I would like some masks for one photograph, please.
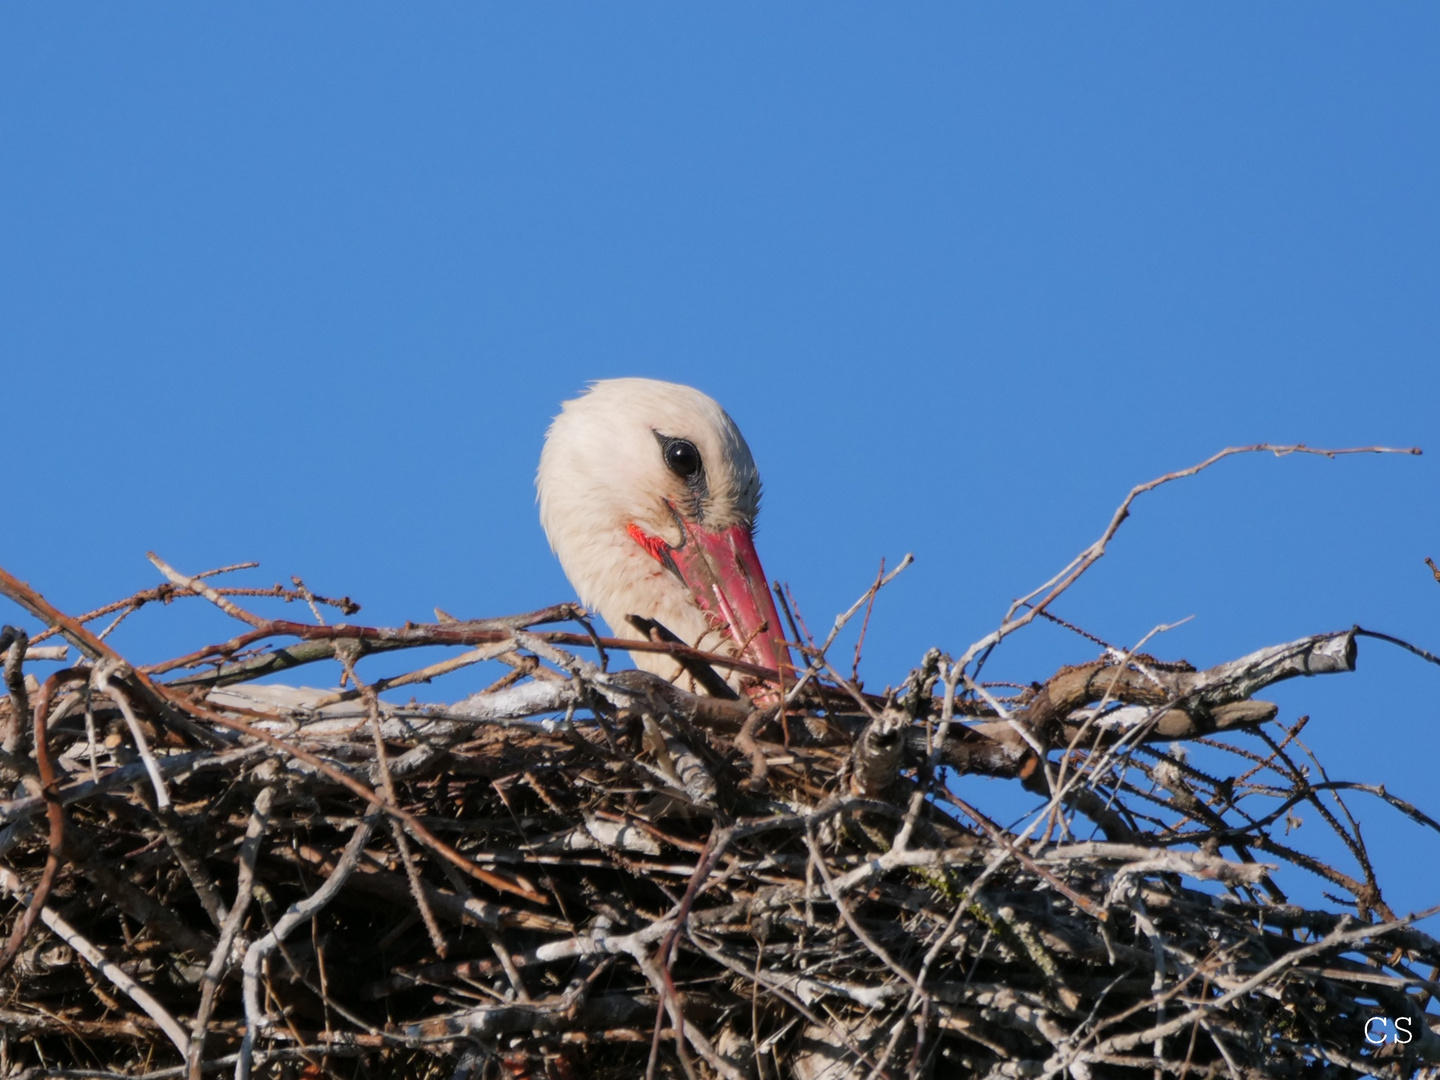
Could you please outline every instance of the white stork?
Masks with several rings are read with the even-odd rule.
[[[778,615],[752,540],[761,484],[750,450],[734,422],[714,400],[693,388],[651,379],[626,378],[595,382],[584,395],[565,403],[548,431],[536,479],[541,521],[551,546],[583,603],[600,613],[614,637],[643,641],[646,635],[628,621],[631,615],[657,621],[691,646],[736,657],[773,670],[791,664]],[[675,681],[681,673],[680,664],[664,654],[632,652],[636,665]],[[734,689],[743,689],[748,680],[723,672]]]

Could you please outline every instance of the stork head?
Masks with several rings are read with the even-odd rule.
[[[729,654],[774,670],[790,662],[779,619],[752,541],[761,481],[749,449],[735,423],[714,400],[692,388],[656,380],[628,378],[595,382],[584,395],[566,403],[548,431],[536,479],[541,520],[550,543],[581,600],[602,615],[615,637],[637,639],[643,635],[627,621],[631,614],[656,620],[696,648]],[[635,653],[636,665],[675,679],[680,665],[660,654]]]

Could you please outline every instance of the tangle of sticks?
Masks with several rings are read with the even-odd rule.
[[[1302,745],[1303,726],[1255,696],[1280,680],[1353,671],[1361,631],[1327,632],[1202,669],[1116,649],[1018,689],[980,682],[987,641],[955,659],[932,649],[897,690],[873,696],[828,663],[829,646],[794,626],[801,672],[750,674],[776,680],[769,702],[714,697],[609,663],[617,649],[670,650],[704,686],[737,662],[675,644],[604,639],[569,604],[508,618],[378,627],[326,622],[324,609],[360,610],[306,589],[226,589],[155,560],[165,584],[87,615],[68,616],[2,569],[0,591],[80,658],[46,675],[61,651],[9,626],[1,634],[7,695],[0,704],[0,936],[0,1077],[719,1077],[759,1080],[882,1077],[1405,1077],[1440,1074],[1440,943],[1389,907],[1346,799],[1369,798],[1440,832],[1436,821],[1381,786],[1331,779]],[[234,638],[142,666],[118,654],[92,622],[189,596],[217,604],[242,624]],[[1024,784],[1041,810],[1015,829],[990,820],[965,794],[977,774]],[[1296,808],[1308,808],[1340,838],[1350,858],[1334,866],[1285,834]],[[435,691],[435,680],[480,662],[504,668],[490,687],[459,697]],[[1285,883],[1297,873],[1320,876],[1333,903],[1322,910],[1289,901]],[[314,621],[274,620],[239,606],[247,598],[308,605]],[[402,650],[440,644],[463,651],[422,667],[397,663]],[[1013,607],[1002,631],[1046,614],[1054,591]],[[283,672],[334,687],[325,691],[258,681]],[[869,607],[891,572],[836,624]],[[1411,1035],[1367,1043],[1367,1030]]]

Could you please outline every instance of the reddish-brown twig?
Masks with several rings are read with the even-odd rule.
[[[85,679],[89,672],[71,667],[51,675],[42,686],[34,708],[34,750],[49,823],[48,852],[41,879],[34,892],[30,903],[14,929],[0,957],[0,974],[8,970],[41,913],[52,889],[60,862],[65,832],[65,814],[57,797],[55,768],[49,752],[46,723],[54,693],[64,683]]]

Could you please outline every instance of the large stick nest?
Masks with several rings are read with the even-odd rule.
[[[159,665],[132,666],[91,630],[0,570],[0,590],[81,651],[81,662],[39,681],[23,672],[47,647],[6,628],[8,698],[0,712],[9,800],[0,803],[0,887],[4,888],[0,1076],[531,1077],[1267,1077],[1435,1075],[1439,943],[1388,909],[1343,793],[1361,791],[1434,828],[1435,823],[1382,788],[1332,782],[1258,692],[1280,679],[1353,670],[1355,632],[1315,636],[1205,670],[1114,651],[1017,692],[977,682],[975,663],[931,652],[894,694],[869,697],[807,645],[799,683],[727,701],[635,671],[607,671],[614,649],[569,605],[513,618],[380,628],[322,623],[323,603],[302,586],[258,591],[313,606],[315,622],[276,622],[235,606],[235,593],[157,562],[170,581],[104,610],[122,616],[148,602],[205,596],[248,624],[241,636]],[[992,821],[964,798],[971,774],[1012,778],[1046,807],[1013,831]],[[484,691],[442,704],[400,703],[407,689],[483,659],[508,665],[509,674]],[[1345,870],[1278,838],[1296,807],[1310,806],[1350,851]],[[1324,879],[1332,911],[1292,904],[1281,889],[1294,867]],[[721,692],[727,659],[661,643],[699,682]],[[411,671],[379,654],[436,643],[467,649],[450,661]],[[1366,1044],[1366,1020],[1385,1017],[1411,1041]],[[327,692],[254,681],[318,662],[289,676],[339,685]]]

